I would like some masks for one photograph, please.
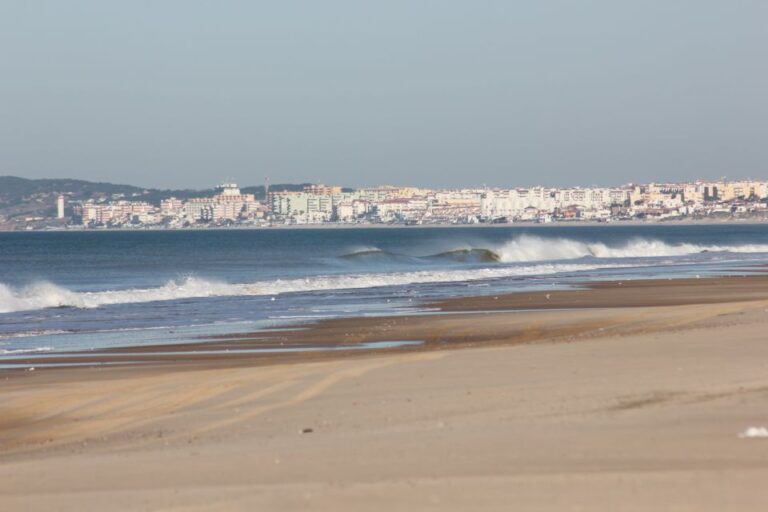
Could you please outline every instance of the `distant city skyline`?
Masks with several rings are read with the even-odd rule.
[[[587,221],[595,222],[695,220],[707,219],[768,220],[768,180],[674,182],[670,183],[638,183],[612,187],[527,187],[440,189],[388,186],[346,188],[336,185],[314,184],[275,186],[266,195],[264,189],[242,188],[236,183],[226,182],[211,190],[152,190],[102,183],[79,183],[69,180],[33,181],[0,176],[0,230],[125,228],[130,229],[182,229],[192,227],[270,227],[279,225],[322,224],[372,225],[377,224],[432,225],[506,224],[512,222],[546,223]]]
[[[528,2],[396,1],[375,3],[335,0],[324,2],[218,2],[214,4],[181,1],[105,3],[94,0],[7,1],[0,4],[0,67],[0,174],[36,178],[75,178],[158,188],[209,188],[226,177],[244,185],[261,185],[266,175],[275,183],[324,183],[358,187],[386,184],[427,187],[614,186],[629,182],[658,182],[766,176],[768,148],[763,141],[768,110],[768,70],[760,65],[767,42],[768,3],[756,2],[681,1],[613,2]]]

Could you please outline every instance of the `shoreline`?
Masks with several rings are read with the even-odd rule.
[[[300,324],[281,324],[255,332],[221,334],[201,337],[201,341],[107,348],[93,351],[49,352],[29,357],[17,355],[0,359],[0,365],[18,365],[13,368],[0,368],[0,376],[24,372],[28,367],[47,372],[70,372],[96,369],[107,372],[138,367],[145,368],[157,366],[169,371],[188,367],[265,366],[277,364],[323,361],[384,354],[419,352],[483,345],[510,345],[584,335],[606,327],[617,328],[616,318],[623,318],[627,310],[644,309],[673,312],[675,308],[737,305],[768,300],[768,277],[764,269],[756,268],[744,275],[718,277],[585,282],[576,288],[461,297],[416,305],[414,313],[371,317],[342,317],[318,320]],[[550,327],[530,332],[525,326],[543,323]]]
[[[698,225],[702,226],[731,224],[748,225],[768,225],[768,219],[739,218],[707,219],[653,220],[649,221],[637,220],[617,220],[608,222],[598,221],[565,221],[546,223],[541,223],[521,221],[512,223],[496,224],[492,223],[460,224],[417,224],[413,225],[399,224],[318,224],[290,225],[280,224],[265,226],[231,226],[174,228],[154,227],[130,228],[90,228],[14,230],[0,229],[0,233],[77,232],[123,232],[216,231],[303,230],[364,229],[422,229],[483,228],[540,227],[545,228],[587,226],[599,226],[603,227],[620,226],[640,227],[645,226],[685,226]]]
[[[326,320],[291,331],[262,332],[207,340],[208,348],[264,346],[266,334],[274,345],[357,344],[373,340],[423,340],[423,345],[384,349],[273,355],[149,355],[146,363],[123,366],[95,366],[0,372],[0,507],[4,510],[190,510],[275,509],[361,512],[384,510],[674,510],[678,511],[765,510],[764,483],[768,470],[764,441],[744,434],[768,424],[768,342],[768,275],[694,280],[594,283],[591,288],[547,293],[541,292],[442,301],[439,312],[397,317],[366,317]],[[137,358],[143,347],[110,356]]]

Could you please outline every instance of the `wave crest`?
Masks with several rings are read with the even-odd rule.
[[[521,235],[497,247],[468,246],[423,256],[415,256],[387,251],[376,247],[362,249],[343,255],[342,259],[366,261],[390,261],[401,260],[411,262],[420,262],[450,261],[458,263],[524,263],[572,260],[586,258],[611,259],[669,257],[683,256],[704,253],[768,253],[768,245],[760,244],[726,245],[704,245],[689,243],[671,243],[656,239],[635,238],[612,244],[601,242],[592,242],[566,238],[549,238],[527,235]]]
[[[287,293],[369,288],[418,284],[460,282],[523,276],[555,274],[565,272],[576,272],[609,267],[616,268],[622,265],[550,264],[507,267],[501,266],[460,270],[430,270],[388,273],[328,275],[297,279],[281,279],[248,283],[227,283],[195,277],[188,277],[180,281],[171,281],[159,287],[93,292],[74,292],[50,283],[41,283],[18,289],[0,283],[0,313],[59,307],[92,308],[116,304],[138,303],[209,297],[242,296],[274,296]]]
[[[495,263],[481,268],[435,268],[387,273],[361,273],[337,275],[326,275],[235,284],[194,277],[168,282],[158,287],[91,292],[75,292],[48,282],[40,282],[16,288],[0,283],[0,313],[60,307],[93,308],[116,304],[139,303],[210,297],[243,296],[272,296],[287,293],[367,288],[416,284],[462,282],[523,276],[542,275],[634,266],[638,264],[620,260],[660,257],[674,257],[706,252],[733,253],[768,253],[768,245],[747,244],[726,246],[689,244],[671,244],[660,240],[636,238],[614,245],[563,238],[543,238],[525,235],[516,238],[497,248],[463,248],[418,258],[423,261],[446,260],[475,263]],[[383,255],[388,257],[417,258],[385,252],[376,248],[367,248],[348,255],[352,257]]]
[[[60,307],[84,307],[85,304],[79,294],[48,282],[37,282],[19,289],[15,289],[0,283],[0,313],[24,310],[29,310]]]
[[[569,260],[591,257],[605,259],[637,258],[683,256],[700,253],[719,252],[742,253],[768,253],[768,245],[750,244],[731,246],[703,245],[686,243],[672,244],[660,240],[635,238],[618,245],[610,245],[600,242],[588,242],[564,238],[549,239],[524,235],[508,242],[497,250],[501,262],[508,263]]]
[[[366,248],[350,252],[341,256],[341,258],[348,260],[353,260],[373,258],[379,257],[384,258],[394,258],[402,256],[401,255],[373,247],[374,248]]]

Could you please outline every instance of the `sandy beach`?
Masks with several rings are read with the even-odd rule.
[[[768,438],[739,436],[752,427],[768,427],[768,278],[760,274],[743,277],[598,284],[588,289],[451,300],[431,305],[436,312],[395,317],[326,320],[300,330],[227,336],[201,344],[193,355],[186,346],[115,350],[106,355],[70,357],[72,362],[95,363],[123,358],[137,364],[0,371],[0,510],[673,510],[764,510],[768,505],[764,482],[768,474]],[[342,350],[286,354],[225,353],[267,344],[298,347],[332,345]],[[360,342],[410,340],[419,344],[373,351],[353,349]]]

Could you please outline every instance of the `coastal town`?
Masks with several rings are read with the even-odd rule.
[[[352,189],[320,184],[306,185],[297,190],[270,190],[267,184],[261,197],[244,192],[234,183],[223,183],[207,196],[182,198],[166,197],[154,202],[142,199],[141,194],[114,193],[79,201],[64,193],[55,194],[55,208],[50,208],[50,215],[15,219],[15,229],[60,229],[147,228],[164,229],[214,227],[262,227],[292,225],[422,225],[590,222],[655,221],[714,219],[768,219],[768,181],[745,180],[735,181],[720,180],[677,183],[630,184],[612,188],[595,187],[551,188],[545,187],[440,189],[388,186]]]

